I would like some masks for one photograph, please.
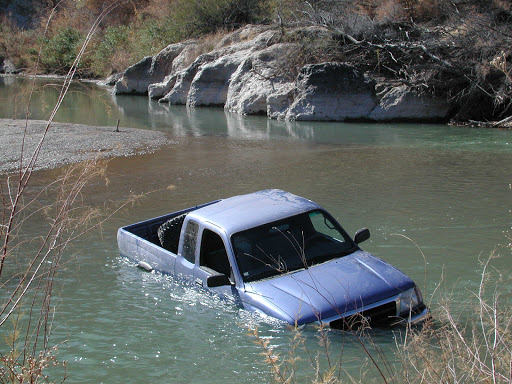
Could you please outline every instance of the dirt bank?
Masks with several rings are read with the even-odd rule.
[[[35,169],[47,169],[62,166],[67,164],[80,162],[92,157],[99,157],[103,158],[135,155],[150,152],[161,146],[174,143],[162,132],[131,128],[119,128],[119,132],[115,132],[115,127],[104,127],[65,123],[53,123],[45,139]],[[27,121],[23,120],[0,119],[0,172],[9,172],[18,169],[23,141],[25,146],[24,151],[24,163],[28,161],[41,138],[47,124],[46,121],[31,120]]]

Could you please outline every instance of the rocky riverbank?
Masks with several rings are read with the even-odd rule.
[[[54,168],[68,164],[81,162],[91,158],[104,158],[130,156],[150,152],[162,146],[172,143],[164,132],[130,128],[120,128],[118,133],[115,127],[88,126],[79,124],[61,123],[52,123],[43,145],[36,164],[35,169],[45,169]],[[0,119],[0,172],[10,172],[18,169],[22,143],[24,143],[24,161],[27,162],[40,140],[48,122],[35,120],[22,120]]]
[[[194,40],[170,45],[153,57],[148,57],[129,68],[119,77],[113,78],[114,94],[141,94],[165,103],[195,107],[204,106],[222,107],[235,113],[265,115],[271,118],[290,120],[360,121],[447,121],[452,108],[446,97],[419,92],[406,84],[370,75],[362,72],[352,64],[337,62],[328,62],[304,65],[296,75],[289,64],[290,58],[300,49],[296,43],[280,41],[280,31],[267,27],[249,25],[227,35],[211,51],[198,55],[199,42]],[[312,27],[306,32],[316,36],[329,33],[325,28]]]

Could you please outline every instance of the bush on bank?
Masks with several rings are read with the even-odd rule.
[[[383,25],[396,31],[396,35],[380,36],[380,40],[414,39],[421,38],[421,28],[411,32],[411,25],[420,25],[424,28],[448,31],[453,42],[463,50],[471,48],[488,56],[495,43],[486,39],[485,25],[511,35],[512,6],[504,0],[479,1],[475,0],[317,0],[313,1],[295,0],[135,0],[121,2],[104,19],[87,54],[87,68],[92,76],[101,77],[125,69],[121,64],[136,62],[145,56],[152,55],[172,43],[191,37],[199,37],[214,33],[220,30],[229,31],[250,23],[275,23],[282,26],[303,25],[324,25],[341,31],[358,39],[374,39],[376,34],[381,34]],[[0,56],[12,58],[21,66],[30,70],[34,54],[33,36],[46,36],[45,63],[44,70],[49,73],[65,73],[71,51],[84,37],[95,18],[110,3],[97,0],[65,0],[58,5],[47,30],[46,26],[52,9],[45,9],[40,1],[31,0],[39,9],[34,15],[47,15],[39,18],[29,26],[16,25],[14,16],[5,9],[0,24]],[[338,51],[342,51],[343,41],[338,43]],[[449,38],[439,35],[439,39]]]
[[[70,69],[74,62],[76,57],[76,52],[80,49],[80,45],[84,37],[79,30],[69,27],[60,28],[53,36],[44,40],[42,55],[42,63],[45,68],[51,71],[55,71],[61,73],[65,73]]]

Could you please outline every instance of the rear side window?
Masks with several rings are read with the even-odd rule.
[[[199,224],[192,220],[188,222],[184,235],[184,239],[182,255],[188,262],[194,263],[195,261],[196,245],[196,241],[199,228]]]

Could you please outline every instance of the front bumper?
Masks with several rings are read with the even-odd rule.
[[[359,328],[361,325],[382,327],[396,326],[394,325],[418,324],[424,321],[430,317],[430,310],[422,303],[411,311],[407,313],[397,314],[399,307],[399,303],[398,298],[389,299],[382,301],[334,316],[320,320],[320,322],[334,329],[342,329]]]

